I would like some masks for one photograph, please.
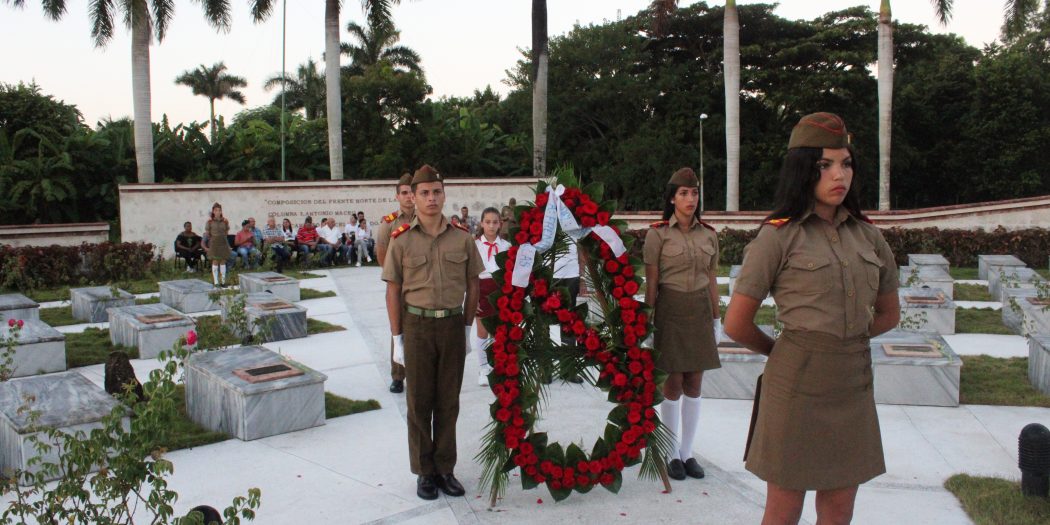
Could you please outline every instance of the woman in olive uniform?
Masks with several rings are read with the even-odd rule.
[[[748,348],[769,356],[756,396],[755,413],[745,455],[747,469],[768,483],[764,523],[798,523],[807,490],[815,490],[818,523],[850,523],[858,485],[886,472],[874,396],[869,339],[893,328],[899,322],[898,279],[893,255],[879,230],[861,213],[854,177],[853,149],[843,119],[827,112],[804,116],[793,129],[781,173],[773,211],[745,251],[743,263],[726,316],[726,334]],[[784,330],[775,342],[757,328],[753,316],[771,291]]]
[[[703,371],[721,367],[717,349],[717,339],[721,331],[719,315],[719,295],[716,282],[718,255],[717,235],[711,227],[700,220],[698,180],[692,169],[682,168],[672,176],[665,190],[663,220],[652,225],[646,236],[644,246],[644,262],[646,266],[646,303],[654,307],[656,367],[669,373],[663,392],[665,399],[660,406],[660,418],[678,443],[668,465],[668,476],[681,481],[687,476],[700,479],[704,477],[704,471],[693,456],[692,445],[696,435],[700,411],[700,396]]]
[[[232,253],[227,237],[229,230],[228,220],[224,217],[221,205],[216,202],[213,206],[208,220],[205,227],[205,235],[207,256],[211,262],[212,266],[213,283],[217,286],[221,287],[225,286],[225,282],[227,270],[226,263]]]

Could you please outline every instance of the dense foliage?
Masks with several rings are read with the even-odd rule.
[[[549,166],[571,164],[584,180],[604,182],[608,195],[627,210],[654,209],[665,179],[678,167],[699,165],[700,113],[709,114],[703,129],[705,208],[720,209],[725,199],[724,128],[722,82],[722,7],[701,2],[679,10],[664,23],[662,37],[653,36],[648,13],[596,26],[579,27],[550,41]],[[1031,196],[1050,192],[1050,179],[1043,172],[1050,159],[1050,31],[1038,24],[1004,42],[977,49],[953,35],[932,35],[922,25],[898,24],[895,30],[895,80],[892,200],[895,209]],[[391,178],[425,161],[451,176],[489,177],[526,175],[530,172],[531,94],[528,53],[508,73],[509,94],[502,98],[487,87],[470,97],[433,99],[422,66],[408,55],[383,52],[398,48],[395,38],[364,32],[357,39],[358,58],[342,71],[343,143],[347,177],[355,179]],[[876,205],[877,100],[873,66],[876,56],[876,17],[864,6],[835,12],[805,22],[774,16],[771,4],[739,6],[743,95],[741,103],[741,208],[768,209],[790,127],[805,113],[823,109],[843,114],[854,136],[858,154],[857,178],[866,208]],[[36,85],[0,85],[0,223],[115,220],[117,184],[136,180],[131,121],[118,119],[87,127],[75,107],[46,95]],[[280,110],[267,106],[242,111],[229,125],[219,119],[214,139],[202,130],[206,123],[172,124],[165,118],[154,124],[156,177],[159,182],[278,179],[280,175]],[[288,122],[287,163],[289,180],[328,178],[327,141],[322,86],[295,93],[293,107],[306,107],[309,118],[293,113]]]

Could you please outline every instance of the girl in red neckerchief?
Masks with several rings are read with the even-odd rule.
[[[485,271],[479,275],[480,295],[478,306],[476,326],[476,334],[472,338],[472,346],[478,357],[479,367],[478,386],[488,386],[488,375],[492,370],[485,350],[492,340],[480,320],[496,314],[496,309],[489,299],[490,295],[500,289],[493,278],[492,273],[498,270],[496,255],[509,249],[511,244],[499,236],[502,222],[500,211],[490,206],[482,212],[480,226],[482,232],[475,242],[485,266]]]

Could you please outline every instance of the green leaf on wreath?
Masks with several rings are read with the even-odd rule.
[[[500,472],[507,473],[512,472],[515,468],[519,468],[516,465],[513,460],[513,456],[511,456],[503,466]]]
[[[548,444],[545,450],[545,455],[547,459],[558,465],[561,465],[565,463],[565,456],[561,446],[559,443]]]
[[[601,203],[603,198],[604,190],[604,185],[600,182],[592,182],[582,189],[583,193],[587,194],[591,199],[597,203]]]
[[[547,433],[543,432],[539,432],[533,434],[529,437],[527,441],[533,445],[537,450],[542,450],[546,448],[548,441],[548,437]]]
[[[572,493],[571,489],[558,489],[556,490],[551,487],[550,482],[548,482],[547,487],[551,495],[556,502],[561,501],[567,498]]]
[[[524,490],[530,490],[538,486],[538,484],[533,478],[522,471],[520,475],[522,486]]]
[[[622,405],[618,405],[609,413],[608,420],[622,427],[628,426],[627,420],[627,416],[628,412],[627,407]]]
[[[604,211],[610,213],[615,213],[617,210],[617,201],[613,200],[606,201],[600,202],[599,211]]]
[[[577,485],[574,487],[576,491],[582,494],[585,494],[589,492],[593,489],[594,485]]]
[[[607,424],[604,433],[604,439],[607,444],[611,447],[619,442],[621,433],[619,428],[612,424]]]
[[[606,489],[615,494],[620,490],[623,481],[622,472],[616,471],[612,473],[614,478],[613,482],[609,484],[604,486]]]
[[[591,460],[601,460],[609,454],[609,448],[604,439],[598,438],[595,443],[591,450]]]
[[[658,385],[663,385],[667,378],[669,374],[666,372],[659,369],[654,369],[654,382]]]
[[[577,444],[571,443],[566,450],[566,465],[575,469],[577,464],[582,461],[588,461],[587,456]]]

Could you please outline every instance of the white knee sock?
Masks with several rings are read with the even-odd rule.
[[[227,269],[225,265],[219,265],[220,279],[221,284],[225,284],[226,274],[227,276]]]
[[[701,401],[702,397],[691,397],[683,395],[681,399],[682,426],[681,441],[679,451],[680,458],[684,461],[693,456],[693,444],[696,434],[700,415]]]
[[[663,424],[667,427],[670,432],[672,441],[672,450],[677,450],[679,447],[679,421],[681,413],[680,405],[682,401],[665,399],[660,405],[660,418]],[[668,460],[674,459],[673,455]]]
[[[480,366],[484,367],[488,366],[488,359],[485,350],[493,338],[487,338],[483,339],[476,335],[476,332],[472,332],[471,337],[471,344],[473,349],[477,355],[478,362]]]
[[[218,285],[219,283],[219,266],[215,265],[212,265],[213,284]]]

